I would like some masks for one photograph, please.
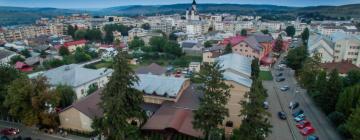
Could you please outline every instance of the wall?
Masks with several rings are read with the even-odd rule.
[[[91,127],[92,121],[93,120],[88,117],[74,108],[70,108],[64,111],[59,114],[60,124],[60,128],[73,129],[81,131],[86,131],[90,132],[94,130]]]

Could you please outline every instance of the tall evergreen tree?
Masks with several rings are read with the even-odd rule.
[[[322,94],[323,98],[324,98],[322,102],[318,103],[323,105],[323,107],[322,107],[325,113],[328,114],[335,110],[336,105],[339,95],[342,90],[343,86],[343,84],[336,69],[334,69],[334,70],[330,72],[328,81],[327,82],[327,91]]]
[[[140,105],[143,101],[143,96],[141,92],[133,88],[134,84],[137,84],[138,78],[128,63],[128,57],[127,53],[123,51],[119,51],[115,58],[113,66],[114,71],[108,83],[103,91],[101,95],[102,100],[101,105],[104,111],[104,116],[96,123],[102,126],[95,125],[96,130],[101,131],[108,139],[115,140],[134,140],[138,139],[139,133],[139,128],[129,122],[132,119],[139,119],[141,123],[143,119],[144,113],[140,107]]]
[[[353,112],[347,121],[346,120],[345,126],[348,131],[349,131],[352,136],[352,138],[353,140],[357,140],[360,139],[360,126],[359,128],[360,124],[360,104],[356,107],[357,108],[353,110]]]
[[[305,28],[301,35],[302,40],[304,45],[308,45],[307,44],[309,38],[309,33],[310,35],[309,30],[308,28]]]
[[[232,47],[230,43],[226,45],[224,52],[224,54],[227,54],[232,53]]]
[[[360,84],[355,85],[350,87],[347,87],[340,95],[338,101],[337,99],[336,109],[338,112],[342,112],[345,116],[349,116],[351,114],[352,110],[356,108],[356,107],[360,102]]]
[[[242,29],[241,32],[242,37],[243,36],[247,36],[247,30],[246,29]]]
[[[259,59],[258,58],[254,58],[252,61],[251,68],[252,69],[251,74],[251,79],[255,80],[255,79],[259,77],[260,70],[259,65]]]
[[[294,26],[287,26],[285,30],[287,34],[287,36],[293,37],[295,34],[296,30]]]
[[[227,85],[224,80],[223,74],[224,70],[221,70],[221,66],[216,62],[212,64],[204,64],[201,69],[197,76],[201,82],[201,86],[197,88],[204,94],[200,101],[200,105],[198,109],[194,111],[194,121],[192,122],[195,129],[198,129],[203,131],[206,137],[210,135],[215,135],[210,132],[216,131],[218,126],[222,124],[226,116],[228,116],[228,110],[225,106],[227,103],[230,96],[230,90],[231,86]]]

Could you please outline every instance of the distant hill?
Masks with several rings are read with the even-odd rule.
[[[198,4],[198,10],[202,13],[228,13],[240,15],[259,15],[271,20],[283,20],[294,19],[297,17],[305,17],[318,20],[325,19],[337,19],[341,17],[346,18],[353,17],[360,18],[360,4],[354,4],[338,6],[323,6],[301,7],[293,7],[270,5],[260,5],[238,4]],[[173,14],[175,13],[184,14],[186,9],[190,7],[190,4],[174,4],[172,5],[144,6],[140,5],[128,6],[122,6],[93,10],[75,10],[67,9],[45,8],[34,8],[12,7],[0,7],[0,26],[20,24],[29,24],[34,23],[35,20],[41,17],[51,17],[61,15],[68,15],[74,13],[88,12],[93,15],[122,15],[129,16],[163,14]]]

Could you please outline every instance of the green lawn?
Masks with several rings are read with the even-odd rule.
[[[272,75],[270,71],[260,71],[259,75],[261,80],[272,80],[273,79]]]

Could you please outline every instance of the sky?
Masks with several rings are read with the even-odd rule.
[[[67,8],[71,9],[76,8],[105,8],[118,6],[135,5],[161,5],[183,3],[191,3],[193,0],[0,0],[0,6],[6,6],[29,7],[46,7],[63,8]],[[284,6],[293,6],[300,7],[307,6],[330,5],[340,5],[349,4],[360,3],[360,0],[197,0],[197,3],[223,3],[246,4],[268,4]]]

